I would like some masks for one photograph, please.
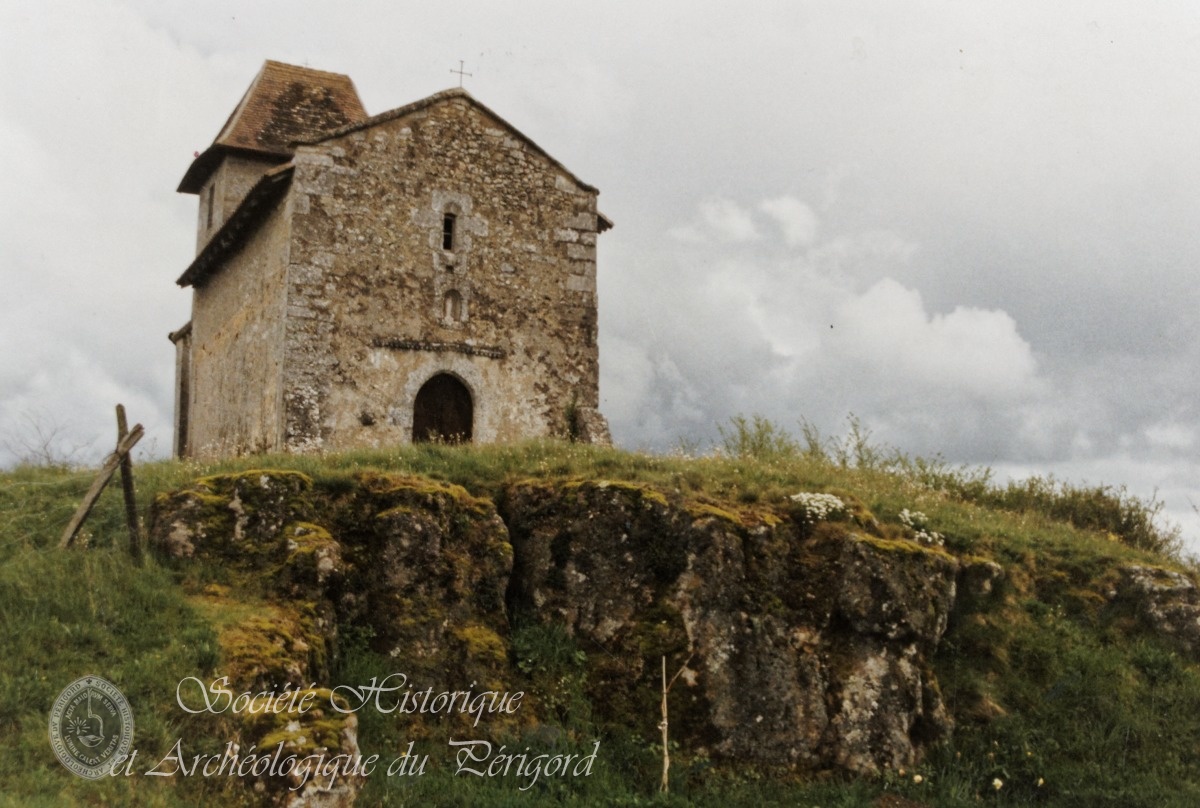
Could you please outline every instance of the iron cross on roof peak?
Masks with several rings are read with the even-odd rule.
[[[456,73],[459,75],[459,87],[463,88],[463,76],[469,77],[473,75],[472,73],[464,72],[463,68],[464,64],[463,60],[460,60],[460,67],[456,70],[452,68],[449,72]]]

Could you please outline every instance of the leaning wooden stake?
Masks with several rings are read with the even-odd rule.
[[[130,433],[119,441],[115,451],[109,455],[97,476],[65,530],[59,544],[59,548],[66,548],[71,545],[83,522],[95,504],[99,496],[121,463],[122,458],[126,457],[134,446],[145,435],[142,425],[136,424]]]
[[[121,459],[120,464],[121,478],[130,543],[129,547],[131,556],[136,564],[141,565],[143,560],[140,527],[137,512],[132,462],[127,452]],[[116,404],[116,412],[118,431],[118,442],[129,435],[125,410],[122,404]]]
[[[660,793],[669,793],[669,769],[670,765],[668,727],[668,694],[671,688],[679,677],[686,669],[694,655],[690,655],[683,665],[674,675],[668,684],[666,669],[666,657],[665,654],[662,658],[662,690],[661,709],[662,719],[659,725],[662,737],[662,747],[663,759],[662,778],[660,788]]]

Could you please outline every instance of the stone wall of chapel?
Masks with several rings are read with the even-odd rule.
[[[287,296],[285,442],[294,449],[399,443],[411,439],[412,400],[423,381],[439,372],[450,372],[468,385],[475,403],[475,441],[492,441],[564,433],[569,410],[598,407],[598,354],[596,344],[596,195],[514,133],[463,98],[438,102],[401,118],[297,150],[290,200],[293,217]],[[453,245],[444,250],[445,214],[454,214]]]
[[[224,266],[193,290],[188,456],[212,457],[282,449],[282,378],[286,277],[289,231],[285,206],[282,202],[253,232],[246,244],[226,259]]]

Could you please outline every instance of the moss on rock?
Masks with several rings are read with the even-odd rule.
[[[856,520],[872,521],[865,509],[855,508],[855,519],[798,523],[787,511],[774,519],[746,518],[744,508],[647,496],[645,486],[615,486],[586,482],[511,485],[502,498],[515,553],[510,607],[533,620],[564,625],[588,655],[589,688],[600,722],[630,729],[643,725],[656,708],[663,656],[675,667],[694,656],[677,697],[691,706],[686,718],[672,724],[681,744],[743,761],[870,771],[919,754],[913,738],[898,736],[873,755],[871,745],[855,746],[849,741],[874,732],[894,736],[897,727],[921,725],[931,738],[945,732],[944,712],[925,656],[937,646],[952,604],[957,563],[946,553],[854,533]],[[905,694],[885,712],[835,707],[871,703],[843,693],[850,670],[863,694],[881,689]],[[842,670],[832,660],[860,660]],[[843,742],[827,743],[835,725]]]
[[[231,619],[221,633],[221,648],[232,678],[248,683],[293,681],[321,688],[340,626],[369,639],[370,650],[400,667],[414,687],[453,690],[472,684],[510,692],[533,675],[543,702],[532,699],[519,716],[489,723],[487,733],[523,732],[531,721],[593,720],[601,726],[640,733],[656,719],[663,658],[673,672],[690,660],[672,699],[684,706],[673,720],[673,738],[721,758],[759,764],[870,771],[917,758],[921,745],[942,736],[947,726],[929,660],[946,626],[960,565],[950,554],[889,532],[853,497],[838,518],[815,521],[787,506],[745,505],[665,493],[649,485],[610,480],[530,481],[508,485],[497,497],[501,510],[461,487],[410,475],[364,472],[327,490],[302,475],[256,471],[204,479],[155,503],[157,544],[178,564],[217,563],[240,571],[242,579],[221,580],[221,594],[259,582],[267,599],[257,612]],[[533,626],[561,627],[581,660],[557,686],[515,657],[509,614]],[[328,746],[347,725],[275,721],[252,730],[261,742]],[[462,723],[460,718],[406,717],[405,736],[419,739]]]

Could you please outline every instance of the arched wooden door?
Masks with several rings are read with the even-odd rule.
[[[460,380],[446,372],[431,377],[420,389],[415,397],[413,419],[413,442],[443,441],[449,443],[470,442],[472,438],[473,418],[473,404],[470,392]]]

